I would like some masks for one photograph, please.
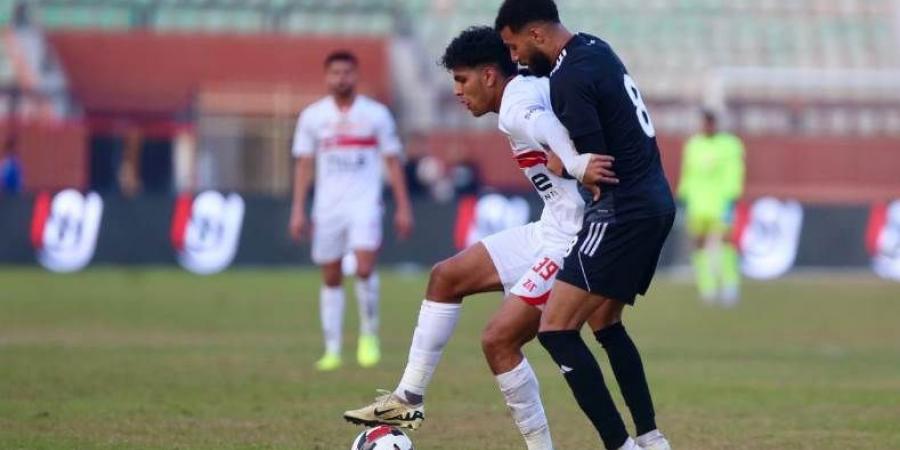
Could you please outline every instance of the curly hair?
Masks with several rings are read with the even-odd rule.
[[[502,40],[498,32],[488,26],[474,26],[468,28],[451,41],[447,47],[440,61],[441,65],[448,70],[460,68],[472,68],[484,65],[496,65],[505,76],[516,74],[517,66],[513,61],[508,50]]]

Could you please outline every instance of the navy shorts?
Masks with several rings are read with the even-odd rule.
[[[615,223],[609,222],[586,222],[565,258],[563,268],[558,274],[557,279],[592,293],[633,305],[637,295],[646,294],[655,272],[664,243],[673,225],[675,213],[661,216]]]

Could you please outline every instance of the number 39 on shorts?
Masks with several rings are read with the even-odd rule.
[[[551,278],[559,271],[560,267],[553,260],[548,257],[544,257],[542,260],[532,267],[532,271],[536,273],[540,276],[545,280],[549,280]]]

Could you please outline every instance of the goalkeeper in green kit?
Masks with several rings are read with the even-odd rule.
[[[730,133],[719,131],[715,114],[706,110],[703,115],[703,132],[690,138],[685,145],[677,196],[686,208],[686,225],[694,246],[692,261],[695,272],[697,285],[701,299],[710,304],[719,302],[724,306],[733,306],[738,302],[740,293],[740,279],[739,256],[731,236],[735,205],[742,193],[745,173],[743,144],[739,138]]]

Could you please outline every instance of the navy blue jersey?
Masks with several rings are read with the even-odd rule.
[[[606,221],[622,221],[660,216],[675,211],[674,200],[663,170],[652,121],[638,89],[624,65],[609,45],[597,37],[579,33],[574,36],[562,51],[550,76],[550,91],[552,107],[559,120],[566,126],[579,153],[609,154],[616,158],[613,167],[621,184],[602,186],[603,193],[598,201],[592,203],[588,191],[582,187],[582,194],[590,205],[586,208],[585,220],[589,222]]]

